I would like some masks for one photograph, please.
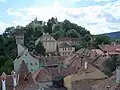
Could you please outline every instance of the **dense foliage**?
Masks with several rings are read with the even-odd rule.
[[[116,55],[112,56],[105,61],[105,65],[107,68],[105,71],[106,74],[109,75],[113,75],[111,73],[116,70],[116,67],[119,66],[120,66],[120,56],[119,55]]]
[[[46,24],[44,21],[39,21],[36,19],[30,23],[25,27],[18,26],[20,27],[10,27],[6,28],[5,32],[1,35],[0,36],[0,75],[3,71],[9,74],[13,68],[13,62],[17,55],[17,47],[15,39],[15,34],[16,30],[20,30],[23,29],[24,31],[25,41],[24,45],[28,48],[29,51],[33,52],[33,50],[36,54],[40,54],[44,55],[45,54],[45,50],[41,42],[36,46],[35,47],[35,42],[43,33],[43,32],[51,34],[55,39],[58,39],[60,37],[65,37],[80,38],[84,38],[85,36],[85,40],[88,41],[90,40],[90,37],[88,36],[91,36],[89,31],[88,31],[84,28],[67,20],[65,20],[62,22],[58,22],[56,18],[50,18]],[[86,45],[82,45],[80,46],[78,45],[77,47],[82,47]]]
[[[41,42],[36,46],[35,47],[35,42],[41,35],[42,37],[43,32],[48,33],[53,36],[56,40],[60,37],[66,37],[79,38],[81,39],[80,44],[76,45],[75,44],[76,50],[79,50],[81,48],[87,48],[95,45],[105,43],[103,44],[110,43],[110,39],[106,36],[101,36],[103,35],[92,37],[94,36],[91,36],[90,32],[84,28],[78,25],[67,20],[65,20],[62,22],[58,22],[56,18],[52,18],[48,20],[49,21],[45,23],[44,21],[39,21],[36,19],[27,25],[28,26],[23,27],[19,26],[19,28],[17,27],[12,27],[6,28],[5,32],[1,35],[0,36],[0,75],[3,71],[9,74],[13,68],[13,62],[17,55],[17,47],[15,39],[15,34],[16,30],[24,30],[25,42],[24,44],[26,48],[27,47],[30,52],[34,52],[36,54],[40,54],[45,55],[45,51],[44,47]]]

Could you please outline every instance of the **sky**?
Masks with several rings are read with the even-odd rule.
[[[18,26],[16,25],[24,26],[26,25],[36,18],[37,16],[38,20],[41,20],[46,21],[52,17],[57,17],[58,21],[62,21],[66,19],[83,27],[84,27],[92,33],[90,34],[98,34],[111,32],[120,31],[120,0],[0,0],[0,34],[2,34],[4,32],[5,28],[13,26]]]

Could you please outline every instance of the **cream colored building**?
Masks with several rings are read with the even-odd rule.
[[[56,51],[57,43],[57,41],[50,35],[48,34],[50,33],[43,33],[43,34],[40,38],[39,37],[35,43],[36,46],[39,42],[42,42],[44,47],[46,50],[46,52],[52,52]]]
[[[68,56],[72,54],[75,50],[76,49],[67,43],[63,43],[61,44],[60,45],[58,48],[60,56]]]

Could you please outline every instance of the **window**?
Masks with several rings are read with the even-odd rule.
[[[31,72],[33,72],[33,69],[31,69]]]
[[[27,54],[24,55],[27,56]]]
[[[66,55],[66,51],[64,54]]]
[[[66,47],[65,50],[66,52]]]
[[[30,63],[31,66],[34,64]]]
[[[72,50],[72,47],[69,47],[71,48],[67,48],[70,50]]]
[[[28,63],[25,64],[28,65]]]
[[[70,53],[71,52],[68,52],[68,56]]]
[[[37,63],[34,64],[37,66]]]
[[[64,51],[63,54],[64,56]]]

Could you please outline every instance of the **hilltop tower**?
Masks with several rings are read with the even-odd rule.
[[[17,46],[18,44],[23,45],[24,45],[24,31],[23,27],[19,26],[18,27],[17,25],[15,34],[16,42]]]

